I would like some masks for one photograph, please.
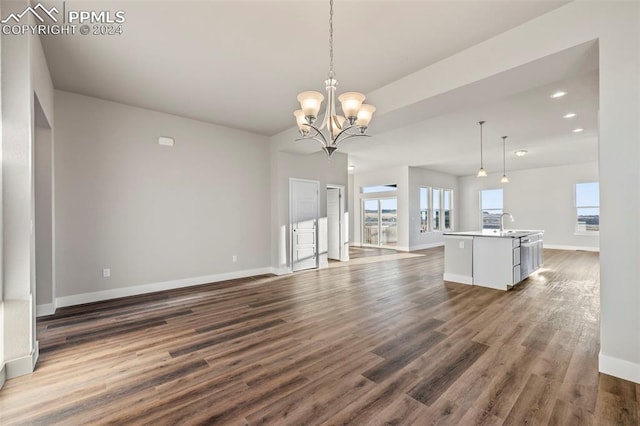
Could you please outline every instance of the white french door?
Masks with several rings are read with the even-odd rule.
[[[290,209],[291,231],[291,263],[293,271],[316,268],[318,265],[317,244],[318,234],[317,230],[319,210],[319,182],[299,179],[290,179]]]
[[[394,247],[397,243],[397,198],[367,199],[363,200],[362,239],[362,244],[370,246],[387,246]]]

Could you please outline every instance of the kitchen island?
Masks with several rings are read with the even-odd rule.
[[[450,232],[444,233],[445,249],[445,257],[444,280],[466,284],[482,286],[502,290],[507,290],[526,278],[542,265],[543,231],[537,230],[481,230],[483,231]]]

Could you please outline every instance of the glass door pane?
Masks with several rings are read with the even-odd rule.
[[[397,244],[397,198],[380,199],[381,239],[381,245],[393,246]]]
[[[364,200],[363,204],[364,204],[363,230],[362,243],[372,245],[379,245],[379,210],[378,199],[374,200]]]

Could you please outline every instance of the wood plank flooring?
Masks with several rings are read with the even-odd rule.
[[[280,277],[261,276],[62,309],[56,315],[38,320],[37,330],[41,353],[35,373],[8,381],[0,392],[0,424],[84,425],[89,424],[280,424],[303,425],[363,424],[470,425],[481,424],[638,425],[640,417],[640,385],[597,373],[599,345],[599,269],[597,253],[545,250],[545,265],[539,272],[509,292],[443,282],[443,250],[439,248],[410,253],[371,249],[353,249],[349,263],[331,263],[329,268]]]

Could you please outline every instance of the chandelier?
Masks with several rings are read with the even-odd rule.
[[[334,74],[333,47],[333,0],[330,0],[329,27],[329,54],[330,62],[328,78],[325,82],[327,97],[326,107],[323,118],[319,125],[316,122],[324,97],[321,93],[314,91],[306,91],[299,94],[297,98],[302,108],[295,111],[294,114],[301,137],[295,141],[312,139],[320,143],[329,159],[338,148],[338,144],[347,139],[359,136],[369,136],[365,133],[373,114],[376,109],[373,105],[363,104],[366,96],[358,92],[346,92],[338,97],[344,116],[338,115],[335,103],[335,96],[337,81]]]

